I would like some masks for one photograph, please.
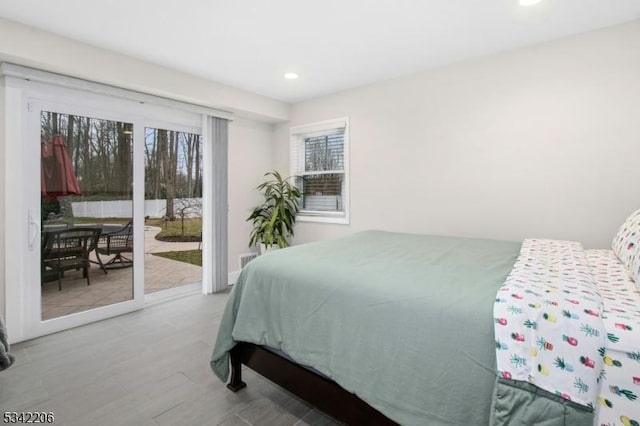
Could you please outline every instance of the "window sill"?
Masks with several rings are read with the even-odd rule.
[[[319,215],[308,215],[298,214],[295,221],[302,222],[329,223],[334,224],[349,224],[349,218],[344,215],[329,216]]]

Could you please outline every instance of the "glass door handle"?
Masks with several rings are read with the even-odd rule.
[[[34,218],[33,210],[29,208],[28,213],[28,231],[27,229],[28,237],[28,250],[32,252],[34,251],[35,246],[39,232],[39,223]]]

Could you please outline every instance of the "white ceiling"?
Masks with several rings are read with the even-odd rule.
[[[141,0],[115,1],[61,0],[0,0],[0,16],[85,42],[287,102],[294,102],[478,56],[502,51],[640,18],[640,0],[546,0],[527,8],[518,5],[518,0]],[[295,71],[301,76],[297,81],[284,80],[283,73]]]

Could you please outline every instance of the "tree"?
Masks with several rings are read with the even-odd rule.
[[[111,170],[117,170],[117,175],[113,177],[117,186],[116,190],[120,192],[127,198],[131,198],[132,192],[131,184],[132,163],[131,140],[130,134],[128,132],[130,124],[119,122],[115,124],[115,137],[117,141],[114,162],[115,160],[115,167]]]
[[[175,209],[174,214],[180,217],[181,221],[181,235],[184,236],[185,234],[185,221],[184,223],[186,217],[195,215],[199,217],[202,215],[202,203],[200,199],[192,198],[182,198],[175,201]]]
[[[177,132],[162,130],[158,130],[160,136],[160,140],[163,140],[166,150],[163,154],[163,168],[165,181],[166,211],[169,216],[169,220],[175,220],[175,215],[174,202],[176,194],[176,189],[175,185],[177,172],[178,146],[177,137]]]

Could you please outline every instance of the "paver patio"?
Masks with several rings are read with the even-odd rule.
[[[58,291],[57,280],[42,284],[42,319],[46,320],[132,299],[133,279],[133,268],[109,269],[107,275],[95,264],[89,270],[91,285],[87,286],[86,279],[82,277],[82,271],[66,271],[62,280],[62,291]],[[158,252],[191,250],[198,249],[198,242],[179,243],[158,241],[154,237],[162,230],[157,227],[145,226],[145,294],[151,293],[198,282],[202,279],[202,267],[153,255]]]

